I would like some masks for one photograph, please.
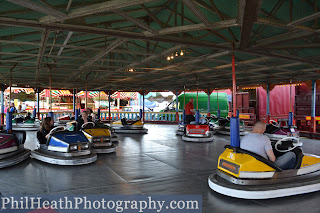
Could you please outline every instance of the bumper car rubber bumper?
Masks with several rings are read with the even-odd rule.
[[[221,194],[233,197],[247,199],[266,199],[289,196],[307,193],[318,191],[320,190],[320,182],[319,175],[311,177],[306,179],[304,178],[299,181],[290,181],[290,177],[286,183],[282,183],[265,185],[237,185],[227,181],[218,176],[216,172],[209,176],[208,180],[208,184],[211,189]]]
[[[80,165],[89,164],[94,162],[97,160],[97,156],[95,153],[91,153],[87,155],[84,155],[69,157],[59,155],[55,155],[53,151],[51,155],[50,152],[39,149],[31,152],[31,156],[36,159],[47,163],[58,165]]]
[[[94,147],[91,148],[91,150],[93,153],[97,153],[102,154],[112,153],[116,151],[116,146],[113,144],[110,146]]]
[[[119,128],[114,128],[115,133],[130,134],[146,134],[148,133],[148,129],[144,128],[129,128],[121,127]]]
[[[201,142],[199,143],[206,142],[213,142],[214,138],[215,137],[211,134],[207,137],[191,137],[184,134],[182,137],[183,140],[187,142]]]
[[[11,153],[8,153],[11,155],[6,154],[7,156],[8,157],[1,158],[0,161],[0,168],[3,168],[11,166],[19,163],[30,157],[30,153],[31,151],[27,149],[21,148],[23,149],[19,149]]]

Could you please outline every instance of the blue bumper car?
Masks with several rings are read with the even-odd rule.
[[[36,159],[47,163],[59,165],[82,165],[92,163],[97,160],[97,155],[91,152],[90,147],[90,143],[86,137],[82,132],[74,132],[66,131],[64,126],[60,126],[51,130],[50,135],[47,140],[45,144],[40,144],[37,150],[31,152],[32,157]],[[39,142],[41,141],[40,138],[42,133],[38,130],[37,135]]]

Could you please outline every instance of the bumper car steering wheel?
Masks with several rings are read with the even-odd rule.
[[[96,125],[95,124],[94,122],[87,122],[85,123],[81,126],[81,129],[83,129],[89,125],[92,125],[91,129],[92,128]]]
[[[49,133],[50,135],[54,133],[59,131],[63,131],[66,130],[66,127],[62,126],[57,126],[59,127],[56,127],[52,129],[51,130]]]
[[[269,124],[270,124],[276,127],[279,127],[279,123],[274,120],[269,120]]]
[[[281,139],[276,142],[274,148],[275,146],[275,149],[279,152],[288,152],[299,146],[302,146],[302,144],[299,140],[299,138],[295,137],[286,137]],[[288,149],[281,149],[277,146],[281,146],[282,145],[284,141],[291,142],[291,145],[286,148]],[[291,141],[288,141],[289,140]]]

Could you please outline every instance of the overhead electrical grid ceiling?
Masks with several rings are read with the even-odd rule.
[[[232,71],[231,54],[235,53],[237,84],[241,86],[259,84],[318,79],[320,75],[320,43],[318,25],[320,6],[314,0],[227,0],[110,0],[106,1],[82,0],[1,0],[0,5],[0,83],[8,84],[11,78],[13,84],[45,87],[49,87],[49,75],[52,79],[52,86],[56,88],[76,88],[83,89],[87,80],[88,90],[170,90],[181,89],[185,86],[190,89],[195,89],[198,83],[200,89],[224,88],[232,86]]]

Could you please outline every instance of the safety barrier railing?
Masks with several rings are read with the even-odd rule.
[[[176,112],[145,112],[145,122],[155,122],[153,121],[160,122],[176,122]],[[139,112],[111,112],[110,115],[110,120],[112,121],[118,120],[124,118],[128,119],[129,120],[135,120],[140,118],[140,116]],[[59,117],[61,117],[67,115],[71,117],[74,115],[71,111],[57,111],[55,112],[54,113],[54,120],[57,121]],[[109,121],[109,115],[108,111],[102,111],[101,110],[100,115],[101,120],[105,121]],[[47,112],[41,112],[40,115],[40,119],[42,120],[49,115],[48,114]],[[184,113],[180,112],[178,114],[179,121],[180,123],[183,119],[183,114]],[[22,115],[24,116],[28,113],[14,113],[13,116],[14,117],[18,115]],[[206,113],[200,113],[201,117],[206,116]],[[98,112],[93,112],[96,113]]]

